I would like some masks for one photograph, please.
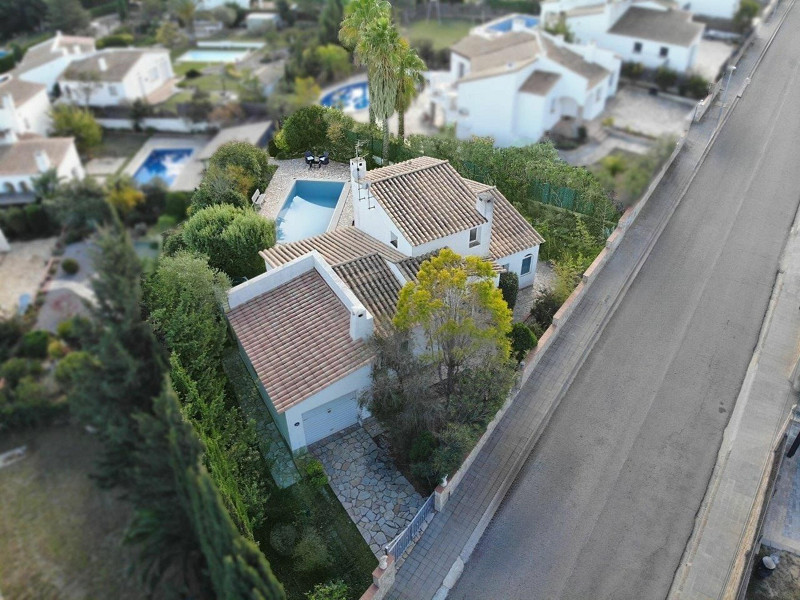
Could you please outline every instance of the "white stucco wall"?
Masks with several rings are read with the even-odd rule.
[[[505,257],[496,260],[497,263],[506,267],[508,271],[516,273],[519,277],[519,287],[526,287],[533,284],[538,263],[538,257],[539,245],[533,248]],[[521,275],[522,263],[524,258],[530,254],[531,258],[531,269],[529,273],[525,275]]]
[[[306,446],[304,426],[302,417],[304,413],[347,395],[354,393],[358,396],[362,392],[370,388],[371,384],[371,363],[363,366],[354,371],[296,405],[283,412],[288,430],[289,437],[288,442],[293,452]],[[369,412],[362,408],[362,417],[369,417]]]
[[[641,63],[648,68],[656,68],[664,66],[679,72],[686,72],[693,67],[701,35],[700,33],[690,46],[681,46],[615,35],[606,33],[598,35],[596,40],[599,46],[613,51],[620,55],[623,61],[629,61]],[[634,53],[634,46],[637,41],[642,44],[642,52]],[[669,50],[666,58],[660,56],[660,50],[663,46]]]
[[[696,14],[712,17],[728,19],[732,19],[739,7],[739,0],[691,0],[686,8]]]
[[[67,152],[64,159],[57,169],[58,176],[68,180],[73,179],[83,179],[85,176],[85,171],[74,143]]]
[[[29,172],[16,174],[0,175],[0,193],[26,193],[32,191],[33,187],[33,180],[42,174],[36,170],[36,165],[31,165]],[[57,175],[64,180],[81,179],[85,176],[85,171],[74,144],[69,149],[61,163],[56,168]]]
[[[50,115],[51,105],[46,91],[42,90],[22,105],[16,108],[19,124],[21,128],[17,133],[33,133],[45,137],[47,136],[51,123]]]
[[[520,72],[511,72],[493,77],[459,82],[457,86],[458,92],[458,112],[456,130],[457,136],[461,139],[467,139],[472,136],[492,136],[498,146],[508,146],[513,144],[516,138],[512,125],[514,115],[517,92],[524,78],[520,79]]]

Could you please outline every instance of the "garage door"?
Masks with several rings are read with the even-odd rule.
[[[358,422],[358,404],[355,392],[304,413],[302,417],[307,446],[334,433]]]

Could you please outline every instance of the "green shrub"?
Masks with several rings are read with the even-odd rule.
[[[341,580],[336,581],[332,581],[322,584],[316,584],[312,591],[306,593],[307,600],[349,600],[349,591],[348,586]]]
[[[191,193],[185,192],[168,192],[166,196],[164,212],[179,221],[183,220],[186,216],[187,210],[191,196]]]
[[[4,224],[4,231],[10,239],[21,238],[27,237],[28,231],[28,221],[24,209],[20,207],[13,207],[4,211],[3,226]]]
[[[27,376],[38,376],[42,371],[41,364],[37,361],[18,357],[11,358],[0,365],[0,378],[5,379],[8,386],[12,388],[16,387],[20,380]]]
[[[296,156],[301,155],[306,151],[319,152],[325,149],[327,144],[328,126],[325,116],[328,109],[318,105],[311,105],[298,110],[287,119],[275,140],[277,147],[288,156]]]
[[[663,91],[674,86],[678,78],[678,72],[663,66],[658,68],[655,74],[655,81],[659,88]]]
[[[99,49],[115,47],[126,47],[134,45],[134,36],[129,33],[115,33],[96,40],[96,48]]]
[[[684,83],[685,94],[691,97],[699,100],[704,98],[708,95],[710,87],[710,82],[700,75],[695,74],[690,76],[688,80]]]
[[[58,324],[56,333],[59,338],[74,348],[78,346],[82,336],[86,333],[91,324],[89,320],[84,317],[79,316],[75,316]]]
[[[310,483],[314,488],[319,488],[324,486],[329,482],[323,466],[319,460],[315,459],[311,459],[306,464],[304,469],[306,477],[308,478]]]
[[[13,53],[10,53],[0,58],[0,73],[4,73],[13,69],[16,63],[16,59]]]
[[[35,203],[24,206],[28,232],[33,237],[44,237],[53,234],[53,227],[42,204]]]
[[[553,292],[548,290],[543,293],[535,300],[531,311],[531,315],[534,320],[541,328],[543,332],[549,327],[552,322],[553,317],[560,307],[561,303]]]
[[[475,445],[479,436],[475,426],[459,423],[449,423],[439,435],[439,445],[434,453],[432,462],[434,470],[437,474],[437,479],[446,476],[452,476],[458,469],[466,456]]]
[[[8,319],[0,319],[0,361],[3,361],[9,357],[13,349],[21,338],[23,334],[23,325],[21,320],[18,316],[14,316]]]
[[[55,377],[57,382],[63,386],[67,386],[75,380],[75,377],[87,372],[89,366],[94,362],[94,358],[88,353],[83,351],[76,351],[68,354],[57,363],[55,371]]]
[[[47,354],[49,358],[55,360],[64,357],[67,352],[66,346],[63,343],[63,342],[57,339],[53,339],[49,342],[47,350]]]
[[[67,258],[62,261],[61,266],[64,272],[70,275],[76,274],[80,269],[80,265],[78,261],[72,258]]]
[[[11,400],[8,394],[4,394],[5,401],[0,401],[0,431],[7,430],[13,430],[39,426],[49,422],[66,410],[66,403],[54,404],[50,401],[46,388],[30,376],[25,376],[17,385],[13,393],[14,400]]]
[[[433,434],[428,431],[423,431],[413,441],[409,451],[409,458],[411,462],[419,462],[428,460],[432,455],[436,447],[436,440]]]
[[[638,80],[644,73],[644,64],[637,62],[623,62],[621,69],[621,73],[623,77],[626,77],[634,80]]]
[[[157,229],[161,231],[165,231],[172,228],[176,225],[177,221],[176,217],[166,214],[159,216],[156,225]]]
[[[309,529],[305,533],[302,538],[296,546],[292,556],[294,562],[294,566],[299,572],[308,573],[318,571],[327,567],[330,563],[330,557],[324,541],[320,534],[313,529]]]
[[[504,272],[500,274],[498,286],[504,298],[510,309],[513,309],[516,303],[519,287],[519,280],[518,275],[514,272]]]
[[[298,532],[295,526],[288,523],[278,523],[273,527],[269,537],[269,541],[272,548],[282,556],[291,556],[297,545]]]
[[[513,323],[512,329],[509,333],[509,337],[511,341],[511,354],[517,363],[522,362],[527,355],[529,351],[535,347],[538,341],[535,335],[528,326],[522,323]]]
[[[185,77],[188,79],[193,79],[198,78],[202,76],[202,72],[195,68],[191,68],[185,73]]]
[[[47,355],[47,349],[50,337],[48,332],[43,330],[35,330],[27,333],[23,336],[20,351],[21,355],[26,357],[44,359]]]

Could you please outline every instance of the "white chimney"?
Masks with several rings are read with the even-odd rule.
[[[100,71],[103,72],[107,71],[108,67],[107,63],[104,57],[103,58],[102,56],[98,58],[98,66]]]
[[[42,174],[51,168],[51,162],[45,150],[36,150],[34,153],[34,157],[38,171]]]
[[[349,332],[352,340],[367,339],[372,336],[374,329],[373,319],[368,314],[363,306],[355,306],[351,308],[350,323],[350,328]]]
[[[494,204],[492,195],[490,191],[485,191],[478,194],[476,205],[476,209],[487,221],[491,226],[493,215],[493,210]]]

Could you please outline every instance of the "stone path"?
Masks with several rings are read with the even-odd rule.
[[[384,554],[382,548],[406,527],[423,503],[423,499],[403,475],[397,470],[387,452],[378,446],[361,426],[351,430],[344,430],[341,435],[335,435],[309,447],[310,453],[321,461],[329,478],[331,486],[345,509],[376,556]]]

